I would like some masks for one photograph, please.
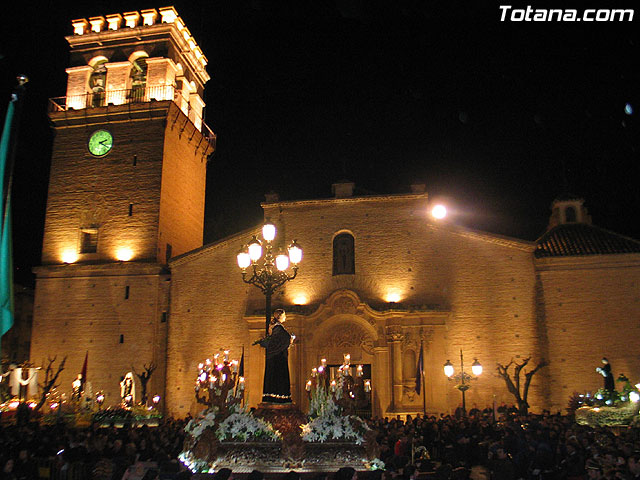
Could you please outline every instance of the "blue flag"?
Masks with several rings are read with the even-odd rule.
[[[10,189],[11,165],[10,159],[11,153],[11,136],[14,118],[15,108],[18,98],[17,94],[13,94],[6,115],[0,143],[0,210],[2,214],[2,222],[0,236],[0,337],[6,333],[13,325],[14,319],[13,276],[11,226],[11,204],[10,199],[11,193]],[[9,175],[5,174],[9,168]],[[8,181],[4,177],[9,177]]]
[[[424,368],[423,351],[422,344],[421,346],[420,353],[417,365],[416,378],[415,391],[419,396],[421,393],[422,383],[422,379],[424,372]]]

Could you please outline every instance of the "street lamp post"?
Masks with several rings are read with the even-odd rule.
[[[268,335],[271,313],[271,299],[274,292],[288,281],[292,280],[297,276],[298,265],[302,258],[302,250],[295,240],[287,247],[287,254],[280,248],[274,253],[273,241],[276,235],[276,226],[267,221],[262,228],[262,242],[255,234],[251,239],[248,244],[243,246],[237,256],[238,265],[241,269],[244,282],[255,286],[261,290],[265,296],[266,301],[265,314],[265,334]],[[293,272],[289,273],[290,266]]]
[[[463,414],[466,418],[466,402],[465,393],[471,386],[469,381],[478,379],[476,378],[482,374],[482,366],[476,358],[472,365],[472,370],[473,376],[464,371],[464,362],[462,349],[460,349],[460,373],[454,375],[454,367],[448,359],[444,366],[444,374],[451,380],[455,380],[459,382],[455,387],[462,393],[462,404]]]

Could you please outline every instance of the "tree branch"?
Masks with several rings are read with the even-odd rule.
[[[64,369],[64,367],[67,357],[65,356],[60,364],[57,369],[56,373],[51,377],[53,371],[52,366],[55,362],[57,358],[57,355],[52,359],[50,356],[48,359],[48,364],[45,370],[45,379],[41,386],[42,390],[42,394],[40,400],[34,409],[34,411],[38,411],[45,403],[48,395],[51,390],[60,386],[55,384],[60,374]]]
[[[497,365],[497,369],[499,376],[503,378],[507,387],[508,391],[512,394],[518,399],[520,398],[520,393],[514,384],[508,371],[509,367],[513,364],[513,359],[510,363],[505,366],[498,363]]]
[[[523,359],[522,363],[518,364],[517,362],[515,363],[514,372],[514,377],[516,385],[517,390],[521,393],[520,383],[521,385],[521,379],[520,377],[521,371],[529,362],[531,358],[532,357],[528,357],[524,359]],[[522,398],[519,392],[518,398]]]
[[[526,372],[525,375],[526,380],[525,381],[523,396],[525,402],[528,397],[528,393],[531,381],[534,375],[542,368],[543,368],[549,364],[545,359],[541,359],[537,366],[532,370],[530,372]],[[528,403],[527,406],[528,408]]]

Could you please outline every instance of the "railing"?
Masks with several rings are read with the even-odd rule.
[[[201,116],[196,110],[192,108],[187,97],[182,95],[181,91],[175,89],[175,87],[166,85],[152,86],[147,85],[124,90],[105,90],[77,95],[71,95],[49,99],[49,112],[53,113],[74,110],[80,110],[104,107],[148,103],[152,101],[164,101],[169,100],[174,102],[192,122],[208,141],[215,142],[215,135],[203,121]]]

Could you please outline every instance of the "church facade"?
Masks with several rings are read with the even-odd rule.
[[[75,34],[68,38],[73,55],[66,98],[52,102],[51,119],[56,129],[42,261],[37,273],[31,361],[39,364],[48,357],[68,357],[61,388],[72,383],[89,351],[88,381],[107,394],[106,404],[119,402],[119,379],[133,368],[152,363],[158,366],[149,384],[150,393],[159,393],[168,412],[181,417],[198,409],[193,390],[198,364],[224,348],[237,360],[244,350],[247,402],[254,407],[261,399],[264,351],[252,343],[264,335],[264,297],[258,289],[244,283],[235,259],[239,248],[260,231],[261,225],[203,247],[205,161],[215,146],[215,137],[201,120],[206,59],[174,9],[167,8],[73,21]],[[468,370],[476,358],[485,370],[467,393],[467,406],[514,401],[494,367],[530,357],[532,365],[545,358],[550,364],[535,375],[528,400],[533,410],[564,410],[573,392],[595,391],[603,381],[595,371],[602,356],[610,358],[615,374],[624,373],[634,382],[640,380],[640,362],[632,340],[640,337],[640,242],[594,227],[579,197],[554,200],[549,230],[535,243],[467,229],[430,217],[428,194],[417,185],[410,194],[356,197],[351,184],[336,184],[334,198],[284,202],[271,195],[263,205],[265,219],[277,226],[276,247],[297,239],[305,252],[296,278],[283,286],[273,298],[273,306],[287,310],[287,327],[298,338],[289,353],[293,400],[304,409],[308,404],[304,383],[323,357],[329,365],[340,365],[344,354],[350,353],[352,364],[361,364],[372,385],[370,413],[380,416],[422,412],[449,412],[460,403],[460,392],[445,377],[442,366],[449,359],[458,370],[461,350]],[[415,393],[417,363],[421,350],[424,354],[425,392]]]

